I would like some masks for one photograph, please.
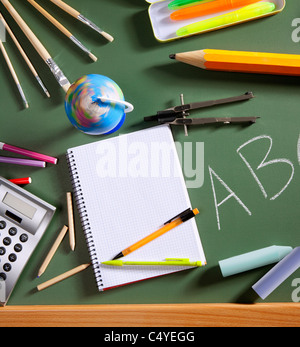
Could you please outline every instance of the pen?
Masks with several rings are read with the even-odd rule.
[[[100,263],[104,265],[117,266],[121,266],[125,265],[130,266],[130,265],[139,266],[191,266],[200,267],[204,265],[201,261],[190,262],[190,260],[185,258],[166,258],[166,260],[164,261],[130,261],[114,260],[102,262]]]
[[[187,221],[192,218],[199,213],[198,209],[190,210],[192,209],[187,209],[181,213],[165,223],[164,226],[146,237],[127,248],[122,251],[113,258],[113,260],[123,257],[134,251],[155,239],[172,229],[178,226],[184,222]]]
[[[275,8],[274,4],[270,2],[263,2],[261,3],[253,4],[245,7],[239,10],[231,12],[230,13],[194,23],[183,27],[177,30],[176,34],[179,36],[182,36],[199,32],[211,29],[225,25],[232,24],[236,22],[249,19],[272,12]]]

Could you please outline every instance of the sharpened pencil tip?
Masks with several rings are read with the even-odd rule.
[[[169,57],[171,59],[175,59],[176,58],[176,54],[170,54]]]

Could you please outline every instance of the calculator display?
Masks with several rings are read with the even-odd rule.
[[[17,211],[28,218],[32,219],[34,216],[37,210],[36,208],[30,205],[23,200],[20,199],[9,193],[8,194],[7,192],[2,201],[3,203]]]

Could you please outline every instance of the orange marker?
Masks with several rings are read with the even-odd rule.
[[[198,209],[191,210],[190,208],[180,214],[176,216],[167,222],[166,221],[165,226],[156,231],[137,242],[124,250],[114,257],[113,260],[120,258],[129,254],[148,243],[162,235],[186,221],[187,221],[192,218],[199,213]]]
[[[203,16],[233,9],[249,5],[258,2],[258,0],[215,0],[210,2],[202,4],[181,9],[174,12],[170,15],[172,20],[184,20],[201,16]]]

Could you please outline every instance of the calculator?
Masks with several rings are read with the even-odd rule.
[[[56,208],[20,187],[1,177],[0,178],[0,305],[4,306],[7,302],[12,291],[21,273],[42,237],[54,215]]]

